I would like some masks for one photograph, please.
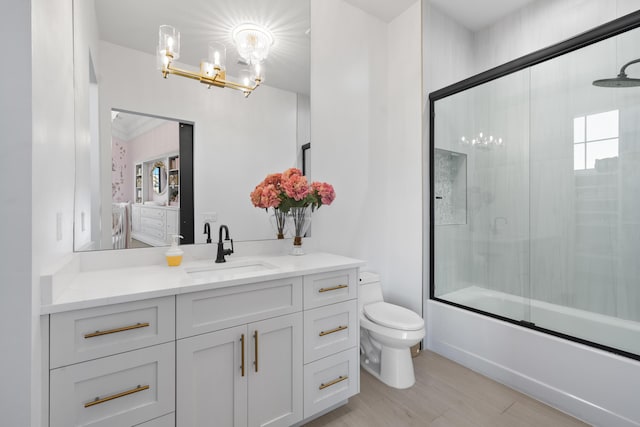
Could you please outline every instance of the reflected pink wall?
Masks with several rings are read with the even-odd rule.
[[[114,202],[134,202],[134,176],[136,163],[158,159],[172,153],[177,153],[179,149],[179,123],[172,121],[167,122],[127,142],[112,136],[112,196]],[[154,199],[166,199],[166,194],[161,196],[155,196]]]

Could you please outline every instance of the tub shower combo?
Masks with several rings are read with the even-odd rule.
[[[430,94],[431,112],[430,143],[431,281],[429,298],[640,360],[640,58],[640,13],[634,13],[557,45],[529,55]]]

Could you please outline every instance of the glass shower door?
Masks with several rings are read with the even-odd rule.
[[[531,223],[532,319],[536,326],[555,331],[583,340],[640,355],[640,292],[638,258],[640,251],[640,87],[613,88],[593,86],[593,80],[614,76],[624,63],[640,57],[640,31],[636,29],[531,67],[531,202],[532,210]],[[640,77],[640,64],[627,70],[632,77]]]
[[[434,297],[490,314],[518,321],[529,319],[529,248],[528,244],[529,222],[529,70],[524,70],[436,101],[435,114],[433,163],[434,171],[433,195],[434,201]]]

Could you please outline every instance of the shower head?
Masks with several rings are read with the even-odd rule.
[[[640,79],[633,78],[629,78],[625,72],[625,70],[629,65],[640,62],[640,58],[627,63],[622,67],[618,76],[614,78],[595,80],[592,84],[599,87],[619,88],[634,87],[640,86]]]
[[[592,82],[594,86],[603,87],[615,87],[619,88],[632,87],[640,86],[640,79],[633,78],[629,78],[625,75],[619,75],[614,78],[596,80]]]

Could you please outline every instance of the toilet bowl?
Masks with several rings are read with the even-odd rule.
[[[399,306],[384,302],[379,275],[363,271],[360,275],[359,302],[360,328],[360,350],[361,366],[367,371],[384,383],[392,387],[401,389],[411,387],[415,382],[415,378],[411,356],[410,347],[420,342],[425,337],[424,321],[419,315],[412,311]]]

